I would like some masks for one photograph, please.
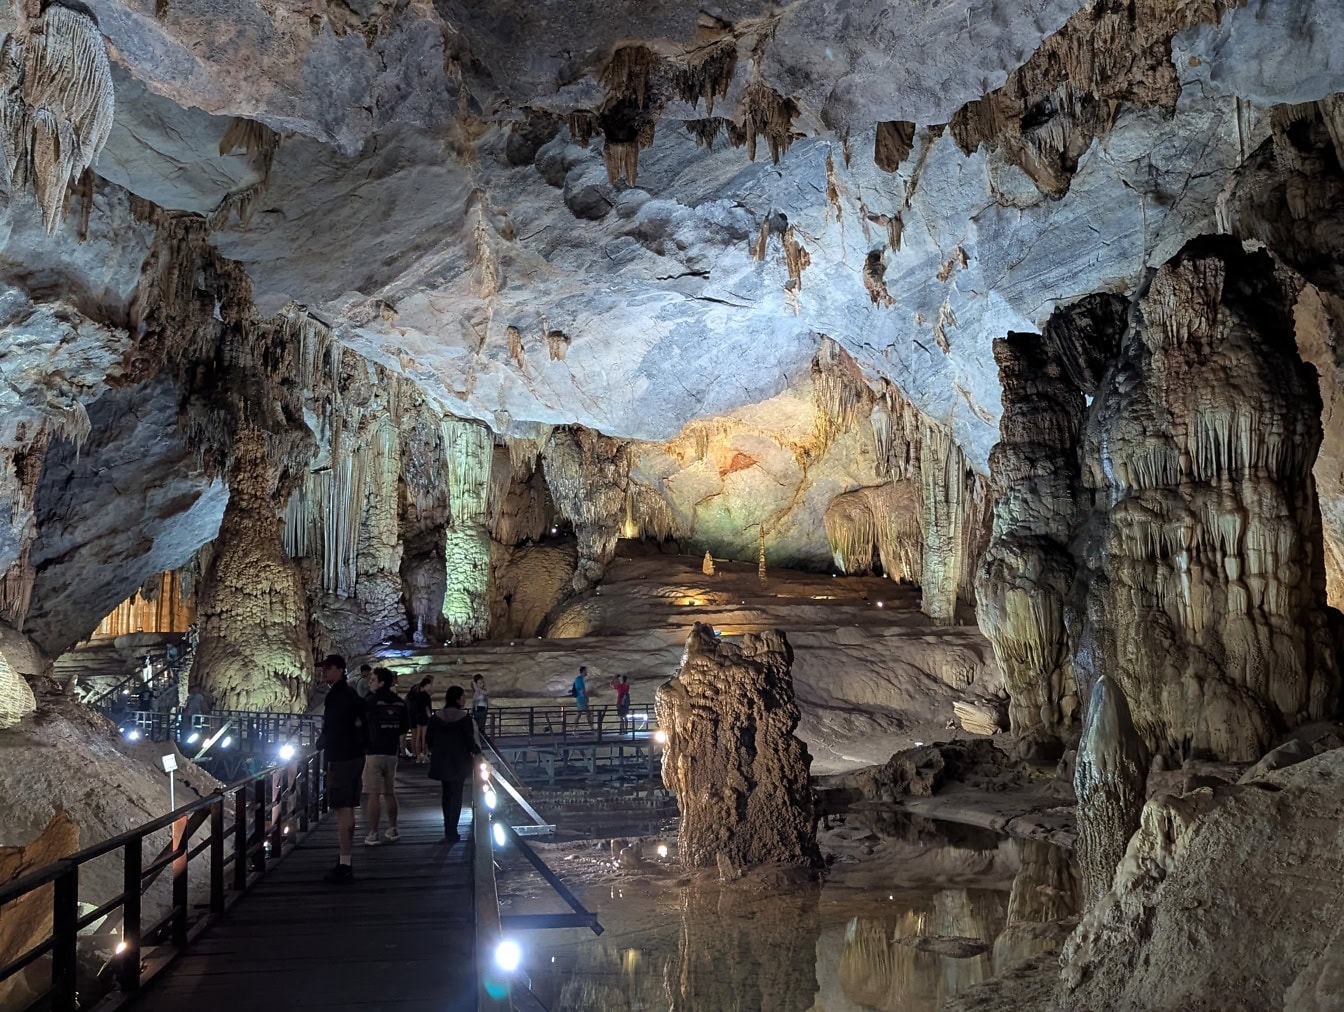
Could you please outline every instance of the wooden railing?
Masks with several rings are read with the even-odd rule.
[[[279,860],[325,813],[325,788],[320,754],[314,753],[262,771],[130,831],[83,850],[0,887],[0,909],[39,890],[50,890],[52,928],[45,938],[20,953],[1,953],[0,983],[50,955],[50,986],[44,997],[51,1012],[74,1012],[81,1005],[76,991],[80,931],[107,917],[120,920],[120,937],[113,960],[114,979],[123,997],[133,995],[265,872],[269,862]],[[79,914],[80,867],[121,850],[124,874],[122,891],[85,914]],[[207,851],[210,856],[208,913],[192,923],[189,895],[191,861]],[[166,914],[148,925],[144,923],[144,894],[166,872],[171,880],[171,900]],[[172,843],[146,864],[143,847],[148,836],[169,829]]]

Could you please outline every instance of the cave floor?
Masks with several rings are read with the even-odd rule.
[[[438,785],[415,766],[404,766],[397,776],[401,840],[372,848],[362,845],[366,827],[357,824],[354,860],[355,882],[344,886],[327,885],[320,880],[337,859],[336,821],[332,814],[157,979],[131,1007],[141,1012],[190,1009],[194,1012],[235,1012],[239,1009],[320,1008],[333,1012],[358,1009],[400,1012],[468,1010],[476,1007],[469,812],[463,814],[463,842],[451,847],[444,843]]]

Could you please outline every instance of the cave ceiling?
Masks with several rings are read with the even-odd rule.
[[[299,302],[356,352],[416,381],[438,407],[506,430],[528,422],[581,423],[618,437],[667,440],[691,420],[762,402],[805,381],[820,335],[830,335],[874,377],[886,376],[932,419],[948,423],[973,465],[984,471],[1002,407],[990,342],[1008,332],[1037,332],[1055,308],[1094,292],[1130,292],[1190,237],[1215,228],[1218,198],[1234,170],[1268,134],[1271,105],[1315,100],[1344,89],[1344,2],[1140,3],[1130,62],[1089,57],[1106,112],[1100,127],[1062,97],[1034,104],[1009,133],[1054,131],[1066,165],[1033,166],[1006,140],[975,144],[964,110],[988,93],[1026,92],[1078,46],[1058,42],[1104,27],[1112,5],[1069,2],[729,3],[704,11],[679,3],[270,4],[237,0],[135,4],[92,0],[113,68],[117,115],[98,163],[92,215],[71,210],[56,237],[45,238],[30,194],[11,195],[0,259],[7,332],[84,346],[86,333],[111,354],[153,232],[127,212],[128,193],[168,209],[213,216],[216,248],[247,268],[259,314]],[[233,116],[263,123],[279,136],[265,167],[247,153],[219,154]],[[68,395],[107,379],[106,355],[89,352],[55,377]],[[696,143],[712,114],[696,88],[714,95],[720,135],[711,148]],[[728,137],[755,122],[761,129],[754,161]],[[245,223],[226,197],[251,187],[258,193]],[[879,128],[899,143],[880,152]]]

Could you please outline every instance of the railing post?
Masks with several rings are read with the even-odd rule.
[[[317,779],[318,791],[319,815],[325,815],[328,811],[328,797],[326,787],[326,768],[323,753],[318,752],[315,757],[318,773]]]
[[[310,792],[310,781],[312,766],[312,760],[309,756],[303,762],[298,772],[297,791],[299,815],[299,833],[305,833],[309,830],[310,808],[311,803]]]
[[[78,866],[71,865],[54,881],[53,896],[53,913],[51,979],[53,1012],[74,1012],[77,1008],[76,977],[77,973],[78,893]]]
[[[529,739],[535,735],[535,706],[529,706],[528,711],[528,731]]]
[[[123,886],[124,896],[122,910],[123,915],[121,962],[117,974],[120,989],[124,992],[134,992],[140,988],[142,942],[141,935],[142,889],[142,838],[138,837],[125,845],[123,859]]]
[[[225,904],[224,868],[225,858],[224,838],[225,836],[224,801],[221,795],[212,806],[210,811],[211,831],[211,845],[210,850],[211,860],[210,913],[218,916],[224,912]]]
[[[283,836],[283,828],[285,820],[285,793],[284,786],[288,768],[279,766],[269,779],[271,798],[271,854],[277,860],[282,856]]]
[[[266,834],[266,782],[262,780],[253,780],[252,784],[254,793],[253,808],[253,836],[256,842],[256,853],[254,858],[258,872],[264,874],[266,870],[266,850],[265,846]]]
[[[237,893],[246,891],[249,865],[247,850],[248,824],[248,815],[246,799],[246,785],[244,784],[234,793],[234,888]]]
[[[172,891],[173,895],[172,936],[173,944],[177,947],[184,947],[187,939],[188,895],[188,859],[189,842],[187,838],[188,816],[183,816],[173,824],[172,838],[175,857],[172,864]]]

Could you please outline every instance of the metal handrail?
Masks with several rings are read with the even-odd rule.
[[[0,983],[51,953],[50,1009],[54,1012],[75,1012],[77,1006],[78,933],[81,929],[120,909],[122,939],[113,962],[120,995],[108,996],[114,1008],[155,975],[201,930],[265,873],[268,860],[278,860],[326,811],[321,753],[314,753],[268,768],[122,834],[89,847],[0,887],[0,907],[51,886],[52,929],[48,936],[0,966]],[[121,848],[123,852],[123,891],[84,916],[79,915],[78,885],[80,867]],[[190,860],[207,850],[211,853],[209,912],[193,926],[189,926],[188,876]],[[142,922],[142,896],[165,870],[171,873],[172,901],[165,918],[147,927]],[[143,958],[143,941],[165,930],[170,942],[170,959],[156,960],[147,970]],[[171,828],[171,844],[145,867],[142,843],[149,835]],[[194,848],[192,835],[208,821],[211,829]],[[225,869],[232,865],[232,897],[227,894]],[[226,809],[233,810],[233,825],[226,825]],[[232,853],[225,854],[228,837],[233,841]]]
[[[571,738],[600,743],[642,740],[656,731],[658,725],[655,710],[651,705],[631,706],[622,717],[614,706],[590,706],[586,712],[566,705],[526,706],[497,705],[486,710],[484,732],[494,739],[514,737],[562,744]]]
[[[513,1012],[511,977],[498,966],[495,956],[503,939],[491,831],[491,813],[486,801],[486,779],[472,771],[472,871],[476,929],[475,940],[477,975],[477,1012]],[[481,771],[488,771],[488,766],[482,766]]]

